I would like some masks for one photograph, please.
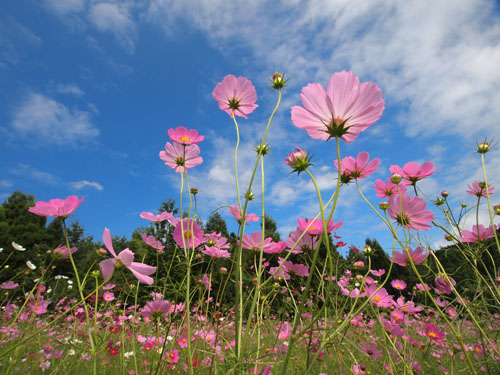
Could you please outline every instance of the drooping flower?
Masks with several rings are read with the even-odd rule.
[[[173,235],[175,240],[179,247],[184,249],[189,248],[195,248],[202,243],[203,238],[204,234],[196,221],[188,218],[184,218],[181,223],[180,219],[175,227]]]
[[[11,242],[12,247],[16,250],[19,251],[23,252],[26,251],[26,247],[25,249],[22,245],[16,243],[16,242],[12,241],[14,242]]]
[[[161,252],[162,251],[164,250],[165,246],[158,240],[153,236],[147,236],[146,233],[143,233],[142,236],[144,242],[151,247]]]
[[[414,162],[407,162],[402,169],[399,165],[393,165],[390,167],[390,171],[392,174],[396,174],[409,181],[413,185],[415,185],[417,181],[434,174],[439,170],[437,169],[433,170],[434,166],[433,162],[426,162],[422,164],[422,166]]]
[[[398,252],[394,252],[394,256],[392,260],[395,263],[403,267],[410,266],[410,258],[412,259],[415,265],[419,265],[426,259],[429,254],[427,253],[424,254],[424,249],[421,247],[417,247],[414,251],[411,247],[407,247],[408,253],[406,251]]]
[[[464,230],[461,231],[462,235],[460,238],[462,242],[467,243],[474,243],[483,242],[490,238],[493,238],[495,234],[494,235],[495,228],[490,225],[487,229],[481,224],[479,226],[473,225],[472,231]]]
[[[123,250],[117,255],[114,250],[109,229],[105,228],[103,235],[103,241],[107,249],[114,258],[107,259],[100,262],[99,266],[104,280],[108,280],[111,276],[115,268],[124,266],[130,270],[139,281],[148,285],[153,284],[153,277],[148,276],[156,271],[156,267],[133,261],[134,257],[134,253],[127,248]]]
[[[376,158],[369,162],[369,153],[364,151],[359,153],[355,159],[351,156],[346,157],[341,160],[341,174],[348,180],[361,178],[365,178],[374,173],[377,169],[380,164],[380,160]],[[338,171],[338,161],[335,159],[334,164]]]
[[[385,183],[381,180],[377,179],[375,183],[374,189],[377,193],[376,196],[380,198],[389,198],[394,195],[397,196],[400,190],[402,194],[406,192],[406,188],[405,183],[395,184],[391,181],[391,177],[388,177]],[[399,185],[399,190],[398,188]]]
[[[452,293],[452,288],[456,286],[456,281],[451,277],[449,276],[439,275],[435,278],[435,282],[436,290],[437,292],[446,294],[448,295]]]
[[[165,145],[165,151],[160,151],[159,156],[161,160],[165,162],[165,164],[172,168],[177,172],[183,173],[184,171],[199,165],[202,164],[203,160],[199,155],[200,151],[199,147],[195,144],[187,146],[182,145],[178,143],[171,144],[168,141]]]
[[[489,193],[490,196],[494,194],[494,192],[495,188],[489,184],[488,189],[488,193],[486,189],[486,183],[481,181],[474,181],[472,185],[468,185],[468,190],[466,192],[470,195],[487,198],[487,194]]]
[[[0,285],[0,289],[10,290],[11,289],[16,289],[19,285],[20,284],[13,282],[15,281],[9,280],[11,281],[4,282],[1,284]]]
[[[385,104],[382,98],[382,92],[376,84],[370,82],[360,83],[359,79],[352,72],[344,72],[333,73],[328,83],[327,90],[319,83],[312,83],[303,88],[301,92],[301,100],[303,107],[294,105],[291,109],[292,121],[296,127],[306,130],[309,136],[314,139],[327,140],[331,138],[340,137],[346,142],[353,142],[360,133],[374,123],[381,117]]]
[[[34,207],[29,207],[28,211],[37,215],[42,216],[67,217],[74,211],[77,209],[84,199],[79,200],[78,196],[68,196],[65,200],[61,199],[52,199],[48,202],[40,201],[36,203]]]
[[[241,223],[242,217],[242,212],[238,206],[233,204],[228,209],[229,213],[237,219],[238,223],[242,224]],[[245,222],[254,222],[259,220],[259,218],[256,214],[247,212],[245,216]]]
[[[255,103],[257,99],[257,93],[251,81],[244,77],[236,77],[232,74],[225,76],[223,80],[217,84],[212,93],[213,98],[218,102],[219,108],[227,113],[231,116],[235,115],[246,118],[248,114],[252,113],[258,106]]]
[[[148,212],[141,212],[140,217],[147,220],[155,222],[161,222],[165,220],[167,220],[173,217],[173,213],[165,211],[157,215],[152,214],[154,213]]]
[[[168,134],[171,140],[180,144],[184,145],[188,145],[202,142],[204,140],[204,136],[199,136],[197,130],[193,129],[188,129],[182,126],[175,129],[172,128],[168,130]]]
[[[62,245],[59,245],[58,247],[54,249],[54,254],[63,259],[65,259],[69,257],[69,252],[67,247]],[[78,250],[76,247],[72,247],[71,250],[71,254],[73,254]]]
[[[313,220],[315,219],[310,219],[306,221],[305,219],[298,218],[298,229],[302,232],[306,232],[311,235],[321,235],[323,231],[323,223],[321,219]],[[334,220],[330,220],[327,226],[327,233],[330,233],[335,230],[340,228],[343,224],[341,220],[340,220],[335,224]]]
[[[428,224],[434,220],[434,216],[432,212],[426,209],[426,202],[421,198],[417,196],[412,197],[405,193],[400,196],[390,198],[388,211],[390,216],[407,229],[422,230],[427,230],[432,227]]]

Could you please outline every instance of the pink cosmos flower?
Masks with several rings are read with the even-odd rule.
[[[204,240],[205,244],[205,249],[200,251],[203,253],[210,256],[217,258],[229,258],[231,255],[227,250],[230,246],[226,238],[220,234],[215,232],[209,234],[205,234]]]
[[[370,270],[370,273],[375,276],[377,277],[381,277],[382,276],[386,273],[385,269],[379,269],[377,270]]]
[[[437,292],[446,294],[448,295],[452,293],[452,288],[456,285],[456,281],[452,278],[450,276],[446,277],[444,275],[440,275],[435,278],[435,282],[436,290]]]
[[[171,313],[173,305],[169,301],[165,300],[154,300],[147,303],[141,311],[141,315],[151,318],[158,315],[158,316],[163,317]]]
[[[398,186],[391,181],[391,177],[389,177],[384,184],[383,180],[377,179],[375,183],[374,189],[377,193],[376,196],[380,198],[389,198],[394,195],[399,195],[400,190],[402,194],[406,192],[406,187],[404,183],[399,183],[399,191]]]
[[[46,313],[47,311],[48,305],[52,302],[48,301],[40,300],[42,301],[30,302],[28,304],[29,308],[30,306],[31,311],[38,315],[40,315]]]
[[[242,212],[238,206],[233,204],[228,209],[229,213],[237,219],[238,223],[242,224],[241,223],[242,217]],[[259,220],[259,218],[256,214],[247,212],[246,216],[245,217],[245,222],[254,222]]]
[[[392,260],[395,263],[403,267],[409,266],[410,262],[409,258],[411,258],[415,265],[419,265],[426,259],[429,254],[427,253],[424,254],[424,250],[422,247],[418,247],[414,250],[410,247],[408,247],[408,254],[406,251],[398,252],[394,252],[394,256]],[[409,252],[409,257],[408,255]]]
[[[366,294],[372,303],[373,302],[378,307],[389,307],[393,305],[393,296],[389,295],[386,289],[382,287],[379,291],[375,291],[379,288],[374,284],[369,286],[366,289]]]
[[[321,219],[314,220],[314,219],[305,220],[298,217],[298,229],[301,233],[306,232],[311,235],[321,235],[323,231],[323,223]],[[336,225],[333,219],[327,224],[327,233],[331,233],[332,231],[340,228],[343,224],[340,219]],[[307,230],[306,228],[311,224],[311,225]]]
[[[59,199],[52,199],[48,202],[39,201],[33,207],[29,207],[28,211],[40,216],[68,217],[73,211],[77,209],[84,199],[79,200],[78,196],[68,196],[65,200]]]
[[[473,225],[472,231],[462,230],[462,237],[459,238],[465,243],[474,243],[483,242],[488,239],[494,237],[494,227],[490,226],[485,229],[483,225],[479,223],[479,228],[477,225]]]
[[[0,289],[8,290],[12,289],[16,289],[19,285],[20,284],[13,282],[11,279],[10,281],[4,282],[1,284],[0,285]]]
[[[445,332],[439,330],[439,327],[436,326],[429,323],[425,323],[426,327],[425,335],[431,339],[433,341],[439,341],[443,340],[445,336]]]
[[[139,281],[148,285],[153,284],[153,278],[148,276],[156,271],[156,267],[133,261],[134,257],[134,253],[127,248],[121,251],[117,256],[113,248],[110,232],[108,228],[105,228],[103,235],[103,241],[107,249],[114,258],[107,259],[100,262],[99,265],[104,280],[108,280],[111,276],[115,268],[124,266],[130,270]]]
[[[359,348],[364,352],[370,357],[374,359],[382,357],[382,355],[383,351],[377,349],[377,344],[375,343],[367,344],[369,343],[361,343],[363,344],[358,344]]]
[[[185,169],[187,171],[188,169],[202,164],[203,160],[199,155],[200,151],[199,147],[195,144],[187,146],[182,145],[178,143],[170,144],[168,141],[165,146],[165,151],[160,151],[159,156],[161,160],[165,162],[165,164],[172,168],[177,172],[183,173]]]
[[[434,216],[432,212],[426,209],[426,202],[421,198],[416,196],[411,198],[408,194],[404,193],[399,197],[391,197],[389,200],[389,206],[388,211],[390,216],[407,229],[422,230],[427,230],[432,227],[427,224],[434,220]]]
[[[212,93],[213,98],[218,102],[219,108],[227,113],[232,117],[233,114],[242,117],[247,118],[247,115],[251,113],[259,106],[255,104],[257,97],[256,91],[250,80],[244,77],[236,77],[233,75],[228,75],[224,77],[223,81],[217,84]]]
[[[144,242],[149,246],[161,252],[162,251],[164,250],[165,246],[158,240],[153,236],[147,236],[146,233],[143,233],[142,236]]]
[[[165,211],[157,215],[152,214],[154,213],[148,212],[141,212],[140,217],[147,220],[155,222],[161,222],[165,220],[171,219],[173,217],[173,213],[172,213]]]
[[[391,286],[395,289],[400,290],[404,290],[407,286],[406,282],[402,280],[394,280],[392,281],[391,282]]]
[[[171,364],[176,364],[179,360],[180,357],[179,356],[178,350],[175,349],[168,353],[166,357],[166,361]]]
[[[254,232],[249,236],[246,234],[243,235],[242,246],[243,249],[253,250],[256,251],[260,251],[262,243],[262,232]],[[264,239],[263,247],[263,251],[265,252],[271,249],[273,245],[272,244],[272,238],[269,237]]]
[[[187,128],[181,126],[174,129],[172,128],[168,130],[168,134],[171,140],[180,144],[184,145],[188,145],[192,144],[199,143],[204,140],[204,136],[199,136],[197,130],[192,129],[188,130]]]
[[[434,168],[434,164],[431,162],[426,162],[421,166],[414,162],[407,162],[403,168],[397,165],[392,165],[390,168],[390,172],[393,174],[398,174],[403,178],[409,181],[413,185],[415,185],[417,181],[434,174],[438,171],[438,169],[432,170]]]
[[[264,249],[264,253],[271,254],[278,254],[282,252],[286,247],[286,243],[283,241],[279,241],[277,242],[271,242],[271,244],[270,248],[266,249]]]
[[[58,247],[54,249],[54,254],[57,254],[60,258],[65,259],[69,257],[69,252],[67,247],[62,245],[59,245]],[[71,254],[73,254],[78,250],[76,247],[72,247],[71,250]]]
[[[202,243],[204,232],[200,228],[198,224],[193,220],[188,218],[184,218],[181,225],[181,221],[179,221],[175,227],[173,235],[175,240],[179,247],[184,248],[195,248]]]
[[[112,302],[115,298],[114,294],[115,293],[111,292],[108,291],[104,293],[103,296],[104,301],[108,302]]]
[[[376,84],[370,82],[360,83],[359,78],[352,73],[344,71],[332,74],[326,91],[320,83],[312,83],[303,88],[301,92],[301,100],[303,107],[294,105],[291,109],[291,119],[296,127],[306,130],[309,136],[314,139],[327,140],[331,138],[340,137],[347,143],[354,141],[360,133],[378,120],[381,116],[385,105],[381,91]]]
[[[283,259],[283,258],[279,257],[278,262],[281,266],[282,262],[284,266],[277,272],[278,267],[271,267],[269,271],[270,274],[274,274],[275,272],[277,273],[273,276],[275,279],[280,278],[287,280],[289,280],[291,274],[294,275],[305,277],[309,276],[309,267],[305,265],[301,264],[295,264],[289,260],[283,263]]]
[[[294,248],[293,253],[298,254],[304,251],[311,251],[316,249],[318,241],[318,237],[310,234],[306,232],[298,242],[298,240],[304,231],[297,229],[290,233],[290,234],[286,241],[286,246],[290,249]],[[295,246],[296,242],[298,244]]]
[[[341,162],[341,174],[348,180],[352,179],[365,178],[374,173],[377,169],[380,164],[380,160],[377,158],[369,162],[369,152],[359,152],[355,160],[352,156],[345,157]],[[335,159],[334,164],[338,171],[338,161]]]
[[[472,185],[468,185],[469,190],[465,191],[470,195],[474,195],[474,196],[487,198],[487,195],[486,186],[485,182],[479,181],[474,181]],[[494,192],[492,192],[496,189],[494,187],[490,185],[488,188],[488,192],[490,196],[494,194]]]

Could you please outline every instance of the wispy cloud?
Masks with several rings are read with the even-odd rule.
[[[63,104],[42,94],[31,92],[24,100],[13,113],[10,124],[17,134],[25,136],[37,136],[37,142],[52,143],[63,145],[79,143],[92,139],[99,135],[100,131],[93,124],[91,120],[91,113],[74,108],[70,109]]]
[[[73,83],[69,84],[58,84],[56,90],[60,93],[65,94],[69,94],[74,95],[80,97],[85,95],[85,92],[79,88],[77,84]]]
[[[105,188],[100,184],[101,183],[84,180],[79,180],[81,181],[70,182],[71,187],[76,190],[80,190],[84,188],[89,187],[93,188],[99,191],[101,191]]]
[[[61,184],[62,180],[57,176],[53,173],[37,169],[27,164],[19,164],[18,166],[12,167],[8,170],[11,175],[19,176],[24,178],[33,179],[40,183],[48,185],[54,185]]]

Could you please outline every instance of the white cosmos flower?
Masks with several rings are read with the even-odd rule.
[[[24,251],[26,250],[22,245],[18,244],[13,241],[11,244],[14,249],[18,251]]]
[[[26,264],[31,270],[35,270],[37,268],[32,262],[28,260],[26,263]]]

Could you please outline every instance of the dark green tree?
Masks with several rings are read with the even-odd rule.
[[[217,211],[210,215],[210,216],[205,226],[205,232],[207,233],[211,233],[216,232],[222,234],[223,237],[228,238],[229,238],[229,235],[226,222],[218,212]]]

